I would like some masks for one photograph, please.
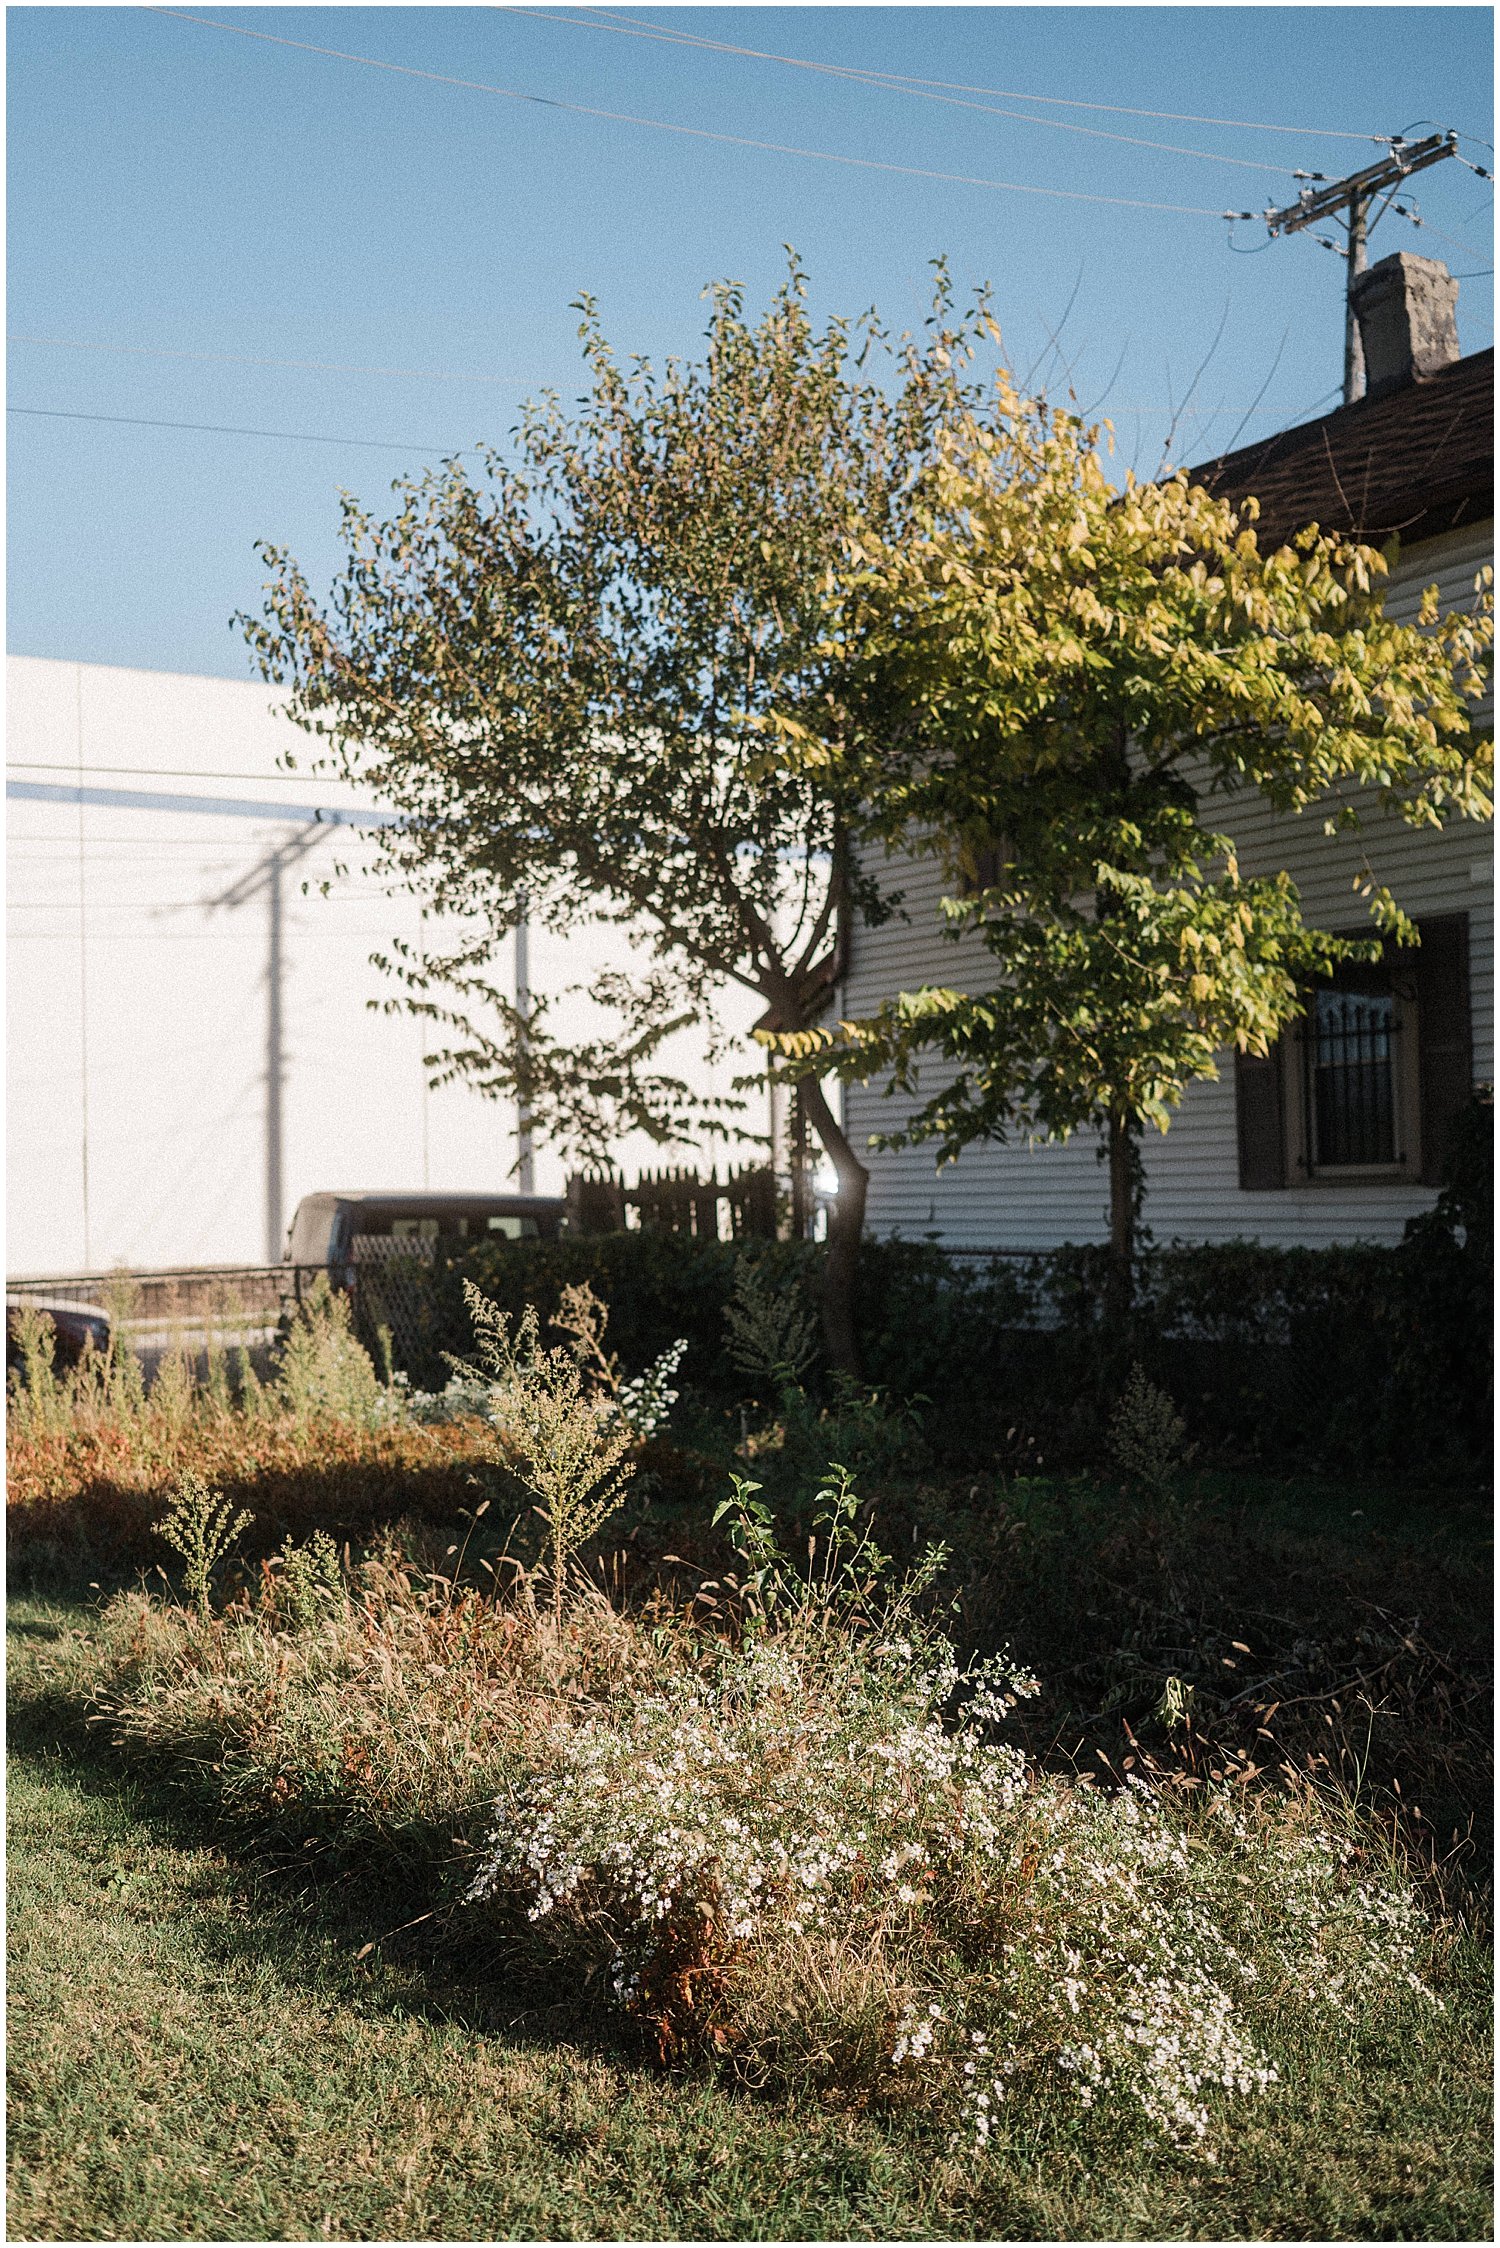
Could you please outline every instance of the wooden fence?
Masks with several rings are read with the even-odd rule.
[[[670,1232],[705,1240],[775,1238],[778,1232],[778,1197],[775,1176],[768,1167],[731,1171],[721,1183],[714,1169],[705,1180],[692,1171],[677,1169],[641,1174],[634,1187],[609,1174],[577,1174],[567,1182],[568,1230],[574,1234],[596,1234],[627,1230]]]

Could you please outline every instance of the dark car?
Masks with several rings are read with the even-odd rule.
[[[531,1195],[421,1192],[325,1191],[301,1198],[288,1235],[287,1262],[299,1267],[319,1266],[337,1273],[356,1261],[355,1242],[385,1241],[410,1243],[415,1255],[431,1254],[425,1244],[457,1247],[497,1236],[514,1240],[556,1239],[561,1231],[567,1206],[564,1198]]]
[[[6,1294],[6,1368],[21,1366],[18,1323],[25,1308],[44,1313],[52,1322],[55,1334],[54,1363],[63,1368],[75,1367],[89,1347],[101,1353],[108,1349],[111,1330],[109,1316],[101,1307],[45,1295]]]

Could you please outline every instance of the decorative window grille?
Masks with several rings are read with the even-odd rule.
[[[1456,1124],[1473,1095],[1473,1004],[1470,984],[1468,915],[1459,913],[1424,916],[1417,923],[1421,944],[1410,949],[1387,944],[1383,962],[1344,968],[1309,994],[1295,1032],[1274,1043],[1264,1057],[1237,1052],[1234,1059],[1236,1132],[1239,1186],[1254,1193],[1322,1179],[1441,1186]],[[1368,928],[1338,933],[1368,935]]]
[[[1397,1096],[1399,1017],[1394,995],[1324,990],[1317,992],[1307,1034],[1308,1137],[1313,1168],[1391,1167],[1403,1161],[1398,1125]]]

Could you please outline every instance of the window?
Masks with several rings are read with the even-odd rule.
[[[1377,968],[1316,990],[1311,996],[1300,1034],[1301,1129],[1297,1151],[1297,1170],[1309,1176],[1415,1170],[1416,1108],[1405,1065],[1417,1035],[1414,981]]]
[[[1252,1191],[1340,1181],[1439,1183],[1452,1123],[1471,1093],[1467,916],[1453,914],[1419,920],[1420,947],[1409,952],[1390,948],[1381,964],[1352,966],[1310,991],[1302,1019],[1263,1057],[1235,1056],[1235,1084],[1240,1187]]]
[[[1311,1153],[1315,1167],[1385,1164],[1398,1160],[1394,1063],[1399,1032],[1393,996],[1320,991],[1316,996],[1310,1026]]]

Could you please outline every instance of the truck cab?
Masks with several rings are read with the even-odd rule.
[[[430,1256],[439,1244],[456,1249],[498,1237],[516,1241],[556,1239],[562,1230],[567,1205],[563,1198],[530,1195],[423,1192],[327,1191],[304,1196],[297,1206],[288,1235],[286,1262],[298,1268],[321,1267],[335,1277],[356,1261],[356,1241],[378,1240],[391,1245],[385,1254],[399,1254],[396,1243],[409,1243],[413,1255]]]

